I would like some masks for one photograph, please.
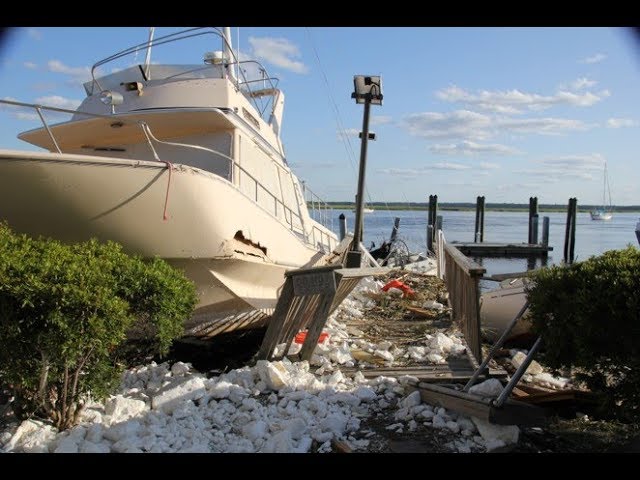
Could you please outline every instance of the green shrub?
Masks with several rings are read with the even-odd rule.
[[[118,348],[135,326],[151,333],[154,350],[162,355],[167,352],[173,339],[182,334],[184,320],[191,314],[196,302],[195,287],[183,274],[160,259],[148,261],[126,255],[121,246],[113,242],[102,244],[95,240],[68,246],[54,240],[33,238],[15,234],[4,224],[0,226],[0,379],[10,386],[15,396],[14,409],[21,418],[37,415],[51,418],[58,428],[64,429],[74,424],[88,393],[95,398],[103,398],[117,385],[123,365],[118,357]]]
[[[554,369],[574,367],[590,389],[604,394],[604,407],[612,413],[634,416],[640,414],[640,250],[630,246],[623,250],[615,250],[566,267],[558,266],[540,270],[534,277],[533,285],[528,293],[534,332],[542,334],[545,347],[543,354],[544,361]]]

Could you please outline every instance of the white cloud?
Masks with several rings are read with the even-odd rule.
[[[593,154],[577,155],[570,155],[546,157],[539,161],[541,163],[553,168],[559,168],[569,170],[600,170],[603,168],[605,160],[604,156],[598,153],[591,153]]]
[[[39,30],[35,28],[27,28],[27,33],[29,37],[35,40],[41,40],[42,38],[42,32]]]
[[[480,162],[480,168],[486,170],[491,170],[500,168],[500,165],[495,163],[487,162],[483,162]]]
[[[631,127],[638,126],[638,122],[632,119],[626,118],[609,118],[607,121],[607,128],[616,128]]]
[[[448,162],[439,162],[434,164],[433,165],[432,163],[431,168],[439,170],[464,170],[472,168],[470,166],[456,163]]]
[[[430,147],[430,151],[435,154],[450,155],[463,155],[467,156],[487,154],[498,155],[510,155],[521,153],[517,150],[507,146],[499,144],[481,144],[469,141],[463,141],[457,144],[436,144]]]
[[[34,104],[74,110],[80,105],[81,101],[55,95],[51,96],[45,96],[37,98],[33,101]],[[8,111],[14,118],[21,120],[39,120],[39,117],[33,108],[25,107],[11,106],[4,104],[0,104],[0,110]],[[59,119],[67,114],[60,112],[48,111],[43,108],[43,114],[46,119]],[[18,101],[11,97],[4,97],[3,100]]]
[[[257,57],[267,62],[295,73],[304,74],[308,73],[308,67],[303,63],[295,59],[301,56],[298,46],[283,38],[261,37],[249,37],[248,40],[253,50],[253,54]]]
[[[405,117],[403,123],[411,135],[437,139],[454,138],[461,138],[484,139],[490,136],[488,130],[491,126],[492,121],[490,117],[485,115],[467,110],[459,110],[446,113],[428,112],[412,114]]]
[[[579,90],[585,88],[589,88],[595,86],[597,83],[597,81],[589,79],[585,77],[582,77],[577,79],[570,84],[570,88],[574,89],[575,90]]]
[[[70,99],[56,95],[35,98],[34,103],[43,105],[48,106],[66,109],[75,110],[81,104],[82,100]]]
[[[71,67],[64,64],[60,61],[55,59],[47,62],[47,69],[52,72],[64,74],[70,76],[72,81],[74,84],[81,83],[91,80],[91,71],[89,67]]]
[[[608,90],[596,94],[585,92],[581,94],[567,91],[561,91],[549,96],[522,92],[516,89],[505,91],[494,91],[482,90],[474,94],[454,85],[445,89],[436,92],[436,96],[444,101],[457,103],[491,112],[503,114],[522,114],[526,109],[535,111],[561,104],[584,107],[593,105],[609,95]]]
[[[37,69],[37,64],[33,63],[34,62],[25,61],[24,63],[23,61],[23,66],[26,68],[34,70],[35,69]]]
[[[606,59],[608,57],[604,54],[602,53],[598,53],[596,54],[585,58],[579,61],[580,63],[589,64],[594,64],[599,63]]]
[[[533,163],[542,163],[542,168],[528,169],[519,170],[514,173],[543,178],[545,182],[555,183],[563,179],[574,179],[590,181],[594,179],[594,171],[598,171],[602,170],[605,159],[600,153],[593,153],[591,154],[552,156],[544,158]]]
[[[586,130],[591,127],[579,120],[548,117],[517,119],[509,117],[494,117],[467,110],[460,110],[446,113],[429,112],[410,114],[403,119],[402,124],[411,135],[433,139],[459,139],[466,140],[472,147],[478,145],[467,139],[484,140],[499,133],[511,132],[516,133],[530,133],[550,135],[558,135],[566,131]],[[447,149],[455,151],[458,146],[437,146],[435,153],[445,153]],[[464,150],[464,141],[461,148],[459,149]]]
[[[371,125],[381,125],[391,123],[393,117],[389,116],[385,116],[379,115],[381,116],[372,116],[371,119]]]
[[[408,178],[412,178],[419,175],[424,175],[429,173],[429,170],[426,168],[417,169],[413,168],[387,168],[383,169],[379,169],[375,172],[383,174]]]
[[[350,129],[346,129],[343,131],[338,130],[337,133],[338,139],[342,140],[345,137],[354,137],[358,138],[359,136],[360,130],[356,128],[348,128]]]
[[[518,133],[533,133],[545,135],[558,135],[566,131],[586,130],[590,127],[580,120],[556,118],[539,118],[517,119],[506,118],[498,120],[494,123],[496,128],[510,131]]]

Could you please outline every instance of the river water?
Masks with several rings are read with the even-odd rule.
[[[591,256],[600,254],[608,250],[625,248],[628,244],[639,246],[635,234],[635,226],[639,217],[639,213],[615,213],[610,221],[593,221],[588,213],[578,213],[576,225],[575,261],[585,260]],[[368,248],[373,241],[377,246],[390,237],[395,216],[400,218],[399,238],[405,241],[411,252],[426,252],[427,211],[391,211],[378,210],[364,215],[364,243]],[[484,242],[511,243],[522,243],[527,241],[528,233],[528,212],[507,212],[485,211]],[[472,242],[474,237],[475,211],[438,211],[443,218],[443,231],[447,242]],[[553,248],[548,257],[547,264],[558,264],[563,260],[564,242],[566,223],[566,212],[540,212],[539,236],[541,233],[543,216],[550,217],[549,244]],[[537,259],[534,265],[528,263],[527,259],[517,258],[508,259],[498,258],[474,258],[487,269],[486,276],[497,273],[518,272],[541,266],[541,260]],[[356,214],[350,211],[334,210],[334,228],[338,230],[338,217],[342,212],[346,215],[348,230],[352,232]]]

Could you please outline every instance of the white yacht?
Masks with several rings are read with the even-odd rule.
[[[91,80],[84,85],[86,97],[70,120],[50,126],[43,118],[43,127],[19,134],[19,138],[45,150],[32,152],[0,150],[0,220],[5,220],[14,231],[51,237],[70,243],[95,238],[120,242],[128,253],[161,257],[183,270],[198,288],[199,302],[194,316],[186,324],[188,334],[209,336],[229,330],[264,323],[273,309],[286,271],[316,261],[336,247],[338,237],[307,206],[308,192],[288,166],[280,136],[285,96],[277,86],[277,80],[265,74],[258,80],[246,80],[242,69],[252,62],[262,73],[267,71],[255,61],[238,61],[232,47],[229,28],[191,28],[128,48],[94,64]],[[167,65],[146,62],[103,76],[96,76],[97,68],[142,50],[199,36],[207,37],[221,49],[203,53],[202,65]],[[0,99],[1,103],[40,110],[71,111]],[[314,207],[325,204],[314,198]]]

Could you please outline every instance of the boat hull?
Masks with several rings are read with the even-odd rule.
[[[237,189],[226,179],[200,169],[183,165],[174,165],[171,171],[165,163],[65,154],[0,151],[0,220],[6,220],[13,230],[35,236],[46,236],[70,243],[96,238],[102,241],[113,240],[122,244],[127,253],[150,257],[159,256],[183,271],[197,285],[199,300],[194,318],[210,321],[217,315],[227,319],[232,312],[257,311],[255,323],[262,321],[274,309],[278,289],[284,281],[284,271],[306,264],[319,251],[305,243],[284,224]]]
[[[526,294],[525,285],[520,278],[511,282],[507,282],[500,288],[485,293],[480,296],[480,316],[482,333],[489,341],[494,342],[500,338],[508,326],[525,304],[526,300]],[[529,333],[531,326],[531,322],[527,317],[529,310],[527,309],[522,317],[515,325],[507,338],[510,339]]]
[[[590,212],[591,218],[592,220],[601,221],[607,221],[612,219],[612,213],[606,212]]]

